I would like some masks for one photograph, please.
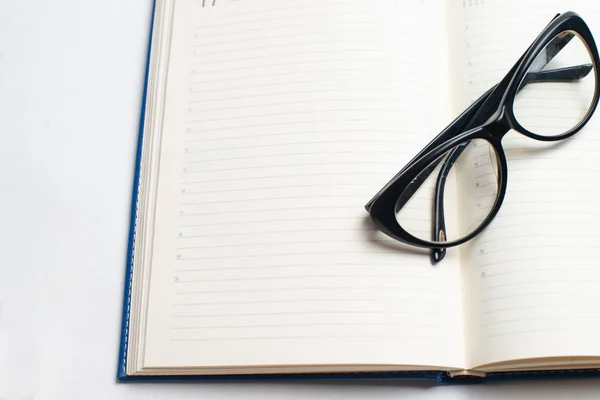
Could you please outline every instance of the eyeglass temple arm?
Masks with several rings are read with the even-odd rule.
[[[574,66],[554,69],[552,70],[541,71],[536,73],[527,73],[520,85],[518,91],[528,84],[532,83],[549,82],[559,82],[563,83],[574,82],[586,77],[593,68],[593,64],[590,63]]]
[[[442,242],[446,240],[446,232],[443,195],[447,176],[454,163],[468,146],[471,142],[466,142],[457,147],[449,154],[439,172],[435,187],[433,226],[434,241]],[[517,91],[517,93],[529,83],[550,82],[573,82],[583,78],[588,75],[593,68],[593,64],[583,64],[581,65],[527,74]],[[433,264],[441,261],[445,255],[445,248],[431,249],[431,257]],[[472,125],[471,121],[468,125]]]
[[[544,71],[541,71],[571,40],[574,36],[573,32],[568,34],[556,37],[550,45],[546,46],[546,50],[540,53],[533,62],[533,65],[537,64],[538,71],[527,73],[517,89],[517,93],[524,88],[527,84],[545,82],[573,82],[583,78],[589,74],[593,68],[593,64],[589,63],[580,65]],[[452,151],[446,159],[441,169],[436,182],[434,202],[433,235],[433,240],[440,241],[444,241],[446,236],[445,218],[443,204],[443,196],[446,178],[452,166],[469,144],[465,143]],[[432,262],[436,263],[442,260],[445,255],[445,248],[440,248],[436,249],[432,249],[430,253]],[[477,125],[481,122],[477,116],[467,123],[467,128]]]

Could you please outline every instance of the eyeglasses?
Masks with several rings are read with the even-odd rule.
[[[498,213],[506,193],[508,169],[502,139],[511,129],[533,139],[541,141],[556,141],[565,139],[580,131],[591,117],[597,105],[599,97],[597,68],[599,61],[597,48],[589,28],[580,16],[573,12],[556,15],[500,82],[486,92],[439,134],[364,206],[378,229],[394,239],[412,245],[431,249],[432,263],[440,262],[446,254],[446,248],[460,245],[472,239],[486,228]]]

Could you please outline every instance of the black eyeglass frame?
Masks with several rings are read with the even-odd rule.
[[[366,204],[365,208],[378,229],[396,240],[415,246],[437,250],[437,256],[431,255],[434,262],[443,258],[443,251],[440,247],[448,248],[460,245],[472,239],[484,230],[496,216],[505,197],[508,178],[508,167],[506,157],[502,144],[502,138],[512,129],[535,140],[546,141],[558,141],[572,136],[581,130],[590,119],[598,104],[600,89],[598,70],[600,62],[597,48],[589,27],[577,13],[571,11],[555,16],[501,81],[485,93],[450,124],[422,150]],[[400,226],[396,218],[399,198],[406,193],[413,194],[423,182],[417,182],[417,178],[438,159],[451,150],[474,139],[485,139],[494,149],[498,163],[498,192],[496,200],[485,220],[472,232],[458,240],[438,242],[424,240],[411,235]],[[536,58],[552,40],[566,32],[572,32],[579,36],[587,47],[593,66],[595,77],[595,88],[592,102],[586,114],[578,124],[562,135],[552,136],[539,135],[524,128],[515,117],[513,110],[514,99],[526,77],[528,70]],[[483,115],[485,122],[465,131],[470,121],[481,119]]]

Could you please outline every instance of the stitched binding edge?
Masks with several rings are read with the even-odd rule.
[[[129,338],[130,316],[131,303],[135,237],[137,225],[138,206],[139,202],[140,174],[146,111],[147,97],[151,55],[153,33],[156,8],[156,0],[152,4],[149,34],[147,48],[146,64],[139,125],[138,140],[136,151],[136,157],[134,174],[131,213],[131,219],[128,239],[129,243],[126,264],[125,284],[126,288],[124,295],[121,344],[119,352],[120,356],[117,374],[117,379],[121,380],[127,376],[126,372]]]
[[[128,258],[129,266],[129,272],[127,278],[128,283],[127,296],[127,302],[125,314],[125,318],[124,337],[123,352],[121,363],[121,368],[124,374],[125,373],[128,350],[129,336],[130,317],[131,301],[132,287],[133,271],[134,253],[135,249],[135,235],[137,224],[137,217],[138,205],[139,201],[136,201],[135,216],[133,217],[135,220],[133,228],[131,247],[131,254]],[[139,193],[139,182],[137,186],[136,192]]]

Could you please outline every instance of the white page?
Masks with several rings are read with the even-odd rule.
[[[600,356],[600,345],[597,340],[600,329],[600,261],[599,242],[600,214],[597,209],[600,199],[598,172],[600,168],[600,117],[596,114],[582,132],[559,144],[544,144],[510,131],[503,141],[508,161],[508,186],[505,200],[499,214],[489,227],[470,244],[463,247],[466,318],[469,323],[467,330],[468,363],[471,367],[512,359],[563,356]],[[463,71],[463,91],[462,108],[499,81],[556,13],[571,10],[580,13],[595,34],[600,32],[600,9],[593,2],[573,1],[480,1],[454,2],[457,19],[458,37],[462,43],[457,56],[457,72]],[[560,118],[561,110],[553,117]]]
[[[432,268],[427,253],[396,245],[373,228],[363,206],[449,119],[443,50],[443,10],[434,2],[385,0],[367,3],[356,1],[264,1],[218,2],[214,7],[206,2],[179,1],[176,8],[161,161],[145,358],[145,366],[194,366],[356,364],[401,364],[463,367],[462,329],[457,252],[450,252],[443,268]]]

